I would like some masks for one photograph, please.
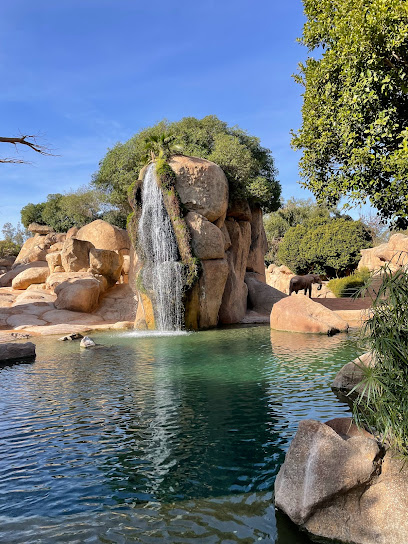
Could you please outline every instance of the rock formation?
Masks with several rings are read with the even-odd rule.
[[[200,274],[198,279],[185,295],[185,323],[187,328],[196,329],[205,329],[221,324],[239,323],[245,318],[248,308],[253,312],[257,312],[256,306],[261,298],[254,295],[257,286],[268,292],[267,298],[271,302],[262,306],[262,321],[268,321],[272,300],[276,300],[275,291],[265,284],[264,256],[267,250],[266,237],[263,226],[261,208],[251,207],[247,201],[229,202],[229,190],[227,180],[221,168],[208,160],[192,157],[176,156],[168,162],[175,175],[174,186],[180,199],[181,205],[185,211],[177,224],[171,219],[176,230],[182,231],[184,223],[190,238],[191,251],[200,261]],[[136,327],[154,327],[154,305],[148,292],[137,288],[138,278],[144,264],[136,247],[136,253],[131,256],[132,262],[130,276],[134,276],[139,304],[136,321]],[[133,237],[137,243],[137,222],[141,215],[142,204],[140,195],[145,169],[141,173],[130,201],[135,211],[133,230]],[[252,284],[252,298],[248,300],[248,291],[247,280]],[[178,240],[180,254],[186,251],[182,243]],[[246,276],[248,271],[252,276]]]
[[[362,257],[358,265],[358,269],[367,268],[371,271],[376,271],[382,266],[388,263],[391,269],[395,270],[399,267],[408,264],[408,236],[398,233],[391,236],[388,242],[373,248],[365,249],[361,250]]]
[[[324,423],[312,420],[301,421],[275,482],[275,504],[297,524],[314,536],[343,543],[364,544],[404,544],[408,542],[408,518],[406,514],[408,505],[408,468],[402,459],[380,446],[372,435],[356,427],[349,418],[340,418]]]
[[[0,364],[22,361],[31,360],[35,359],[36,355],[35,344],[30,342],[22,343],[14,343],[8,342],[6,343],[0,343]]]
[[[347,332],[349,326],[344,320],[335,313],[322,305],[312,300],[307,296],[298,294],[286,297],[274,304],[270,316],[270,324],[272,329],[287,331],[311,333],[319,333],[331,335],[340,332]]]
[[[27,328],[37,333],[48,331],[57,333],[64,332],[62,325],[69,326],[72,330],[72,323],[84,330],[89,325],[101,327],[115,325],[126,327],[129,322],[133,323],[136,313],[136,304],[133,293],[128,283],[130,242],[127,232],[98,219],[81,229],[71,229],[67,234],[50,232],[48,227],[33,225],[30,230],[36,235],[26,241],[14,262],[7,261],[8,266],[0,277],[0,329],[16,329]],[[52,327],[60,327],[54,331],[51,331]]]
[[[363,379],[364,375],[363,368],[364,366],[371,367],[375,364],[371,353],[367,352],[359,357],[343,366],[337,374],[331,386],[333,390],[338,391],[346,395],[354,390],[358,394],[364,391],[364,387],[359,385]]]

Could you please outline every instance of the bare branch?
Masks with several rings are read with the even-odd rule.
[[[34,151],[40,154],[48,156],[55,156],[48,147],[41,145],[37,143],[37,136],[33,135],[22,135],[18,137],[0,137],[0,143],[8,143],[14,145],[17,149],[17,145],[23,145],[28,147]],[[26,164],[29,162],[22,159],[7,158],[1,159],[0,157],[0,163],[9,163]]]
[[[4,163],[11,164],[9,163],[18,164],[25,164],[28,162],[20,159],[6,158],[0,158],[0,163]]]

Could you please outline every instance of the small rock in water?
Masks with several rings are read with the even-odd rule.
[[[95,343],[90,337],[86,336],[84,337],[83,337],[80,343],[80,347],[89,348],[87,347],[92,347],[96,345]]]
[[[74,340],[81,339],[83,338],[82,334],[78,333],[72,333],[70,334],[65,336],[58,339],[60,341],[70,341]]]

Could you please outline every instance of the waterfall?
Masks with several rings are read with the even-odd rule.
[[[142,275],[144,287],[154,292],[154,300],[156,328],[163,331],[170,330],[176,331],[181,329],[183,325],[183,309],[182,299],[184,284],[182,263],[178,261],[178,248],[171,222],[164,205],[161,191],[158,186],[154,163],[148,166],[143,180],[142,201],[142,212],[139,224],[138,233],[139,242],[144,252],[145,260]]]

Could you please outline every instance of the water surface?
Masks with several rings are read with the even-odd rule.
[[[245,327],[176,335],[120,333],[92,335],[99,347],[81,351],[78,343],[38,338],[36,363],[14,365],[0,370],[0,431],[2,450],[0,469],[0,541],[10,543],[101,542],[179,543],[197,541],[201,543],[269,542],[283,544],[299,544],[309,541],[281,516],[276,517],[272,501],[274,480],[300,420],[307,418],[325,420],[348,413],[348,408],[331,393],[329,385],[339,368],[359,354],[355,338],[345,335],[330,337],[270,331],[268,327]]]

